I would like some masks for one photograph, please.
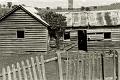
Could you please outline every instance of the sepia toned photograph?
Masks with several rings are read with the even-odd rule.
[[[120,80],[120,22],[120,0],[0,0],[0,80]]]

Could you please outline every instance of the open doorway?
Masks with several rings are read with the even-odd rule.
[[[78,50],[82,50],[87,51],[87,31],[85,30],[79,30],[78,33]]]

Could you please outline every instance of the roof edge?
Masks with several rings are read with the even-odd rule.
[[[27,10],[21,5],[17,5],[17,6],[2,16],[1,15],[0,22],[2,21],[10,15],[19,9],[21,9],[31,16],[32,17],[45,26],[47,26],[47,27],[51,25],[47,24],[46,24],[48,22],[44,21],[47,22],[45,23],[44,22],[39,19]]]

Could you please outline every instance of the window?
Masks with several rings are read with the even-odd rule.
[[[70,38],[70,32],[65,32],[64,35],[64,40],[69,40]]]
[[[100,41],[104,39],[104,33],[102,32],[96,32],[94,33],[87,33],[88,41]]]
[[[24,38],[24,31],[20,30],[22,31],[17,31],[17,38]]]
[[[79,21],[78,17],[78,13],[74,13],[73,16],[74,14],[74,22],[78,22]]]
[[[111,39],[111,33],[110,32],[106,32],[105,34],[104,32],[104,39]]]

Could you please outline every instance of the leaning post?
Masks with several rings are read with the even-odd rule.
[[[62,66],[61,53],[61,51],[57,51],[56,54],[57,52],[58,62],[59,72],[59,76],[60,80],[63,80],[63,77]]]
[[[101,54],[101,58],[102,70],[102,80],[104,80],[104,56],[105,55]]]
[[[117,60],[118,64],[118,80],[120,80],[120,53],[119,52],[120,50],[117,50],[117,54],[118,60],[117,58],[118,62]]]

